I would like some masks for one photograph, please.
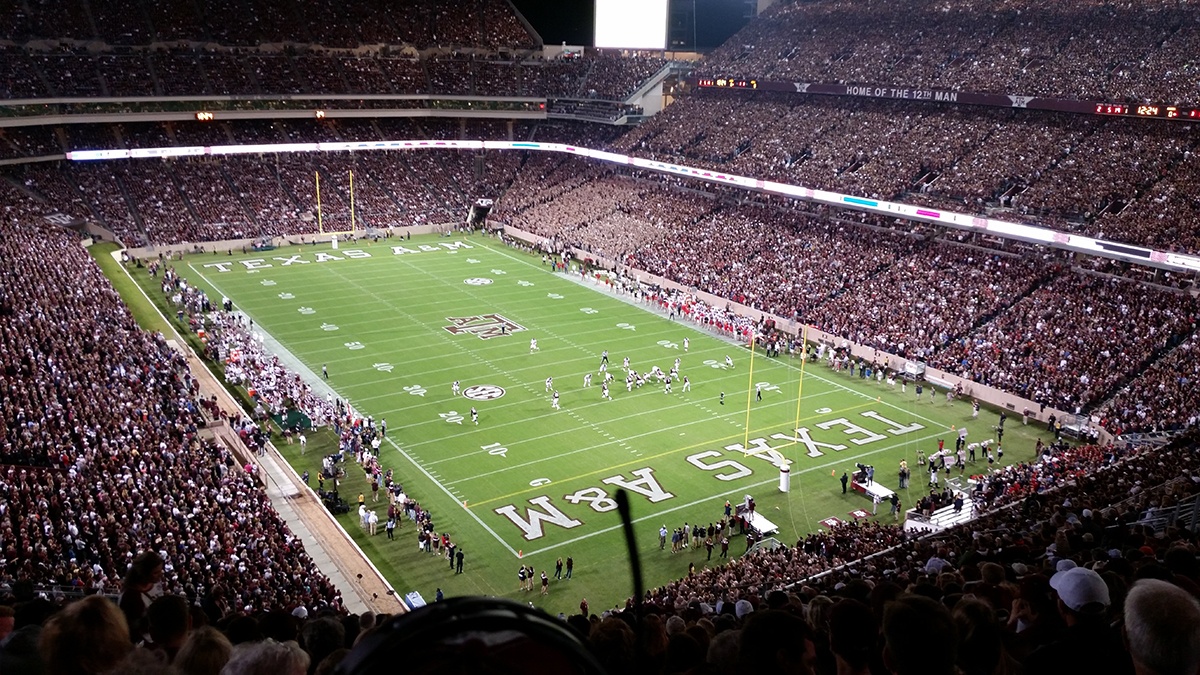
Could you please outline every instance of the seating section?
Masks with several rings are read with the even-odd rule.
[[[153,43],[210,42],[235,46],[288,43],[316,43],[328,48],[348,48],[376,44],[407,45],[415,47],[534,48],[534,39],[508,3],[501,0],[417,0],[400,6],[381,0],[360,0],[316,5],[298,0],[251,0],[247,3],[223,0],[198,5],[184,0],[144,3],[126,0],[66,0],[53,3],[20,3],[5,17],[6,37],[19,42],[51,38],[64,38],[80,41],[100,40],[112,45],[148,45]]]
[[[1194,74],[1177,67],[1196,46],[1197,7],[1168,0],[1152,0],[1124,6],[1091,0],[1050,4],[1027,0],[1006,0],[1001,3],[971,0],[953,5],[927,0],[865,10],[853,0],[823,0],[819,2],[777,3],[707,57],[703,70],[715,75],[789,81],[889,85],[1121,102],[1149,100],[1168,103],[1195,103]],[[1123,45],[1112,54],[1094,48],[1099,43]]]
[[[162,589],[201,602],[220,597],[232,607],[261,611],[299,605],[341,610],[341,598],[273,508],[265,492],[222,446],[200,439],[197,428],[203,421],[197,387],[182,356],[172,350],[161,336],[142,331],[97,266],[69,231],[42,223],[38,211],[17,206],[25,200],[0,185],[5,206],[0,231],[0,410],[0,582],[24,581],[97,590],[114,588],[135,556],[145,551],[170,552]]]
[[[1148,120],[870,100],[761,93],[699,91],[617,140],[617,150],[746,175],[862,196],[915,203],[1033,224],[1144,246],[1190,252],[1200,251],[1200,241],[1193,229],[1179,225],[1197,217],[1197,204],[1187,196],[1194,183],[1198,133],[1194,125]]]
[[[499,205],[495,217],[556,242],[579,247],[669,279],[787,318],[795,318],[856,342],[927,362],[932,366],[1070,412],[1095,410],[1124,387],[1140,395],[1152,387],[1177,391],[1191,380],[1165,381],[1170,371],[1145,368],[1167,355],[1171,364],[1187,363],[1185,340],[1194,333],[1199,305],[1193,295],[1071,265],[1070,260],[1029,251],[1021,254],[938,240],[929,232],[909,230],[907,225],[801,207],[720,203],[710,194],[701,199],[667,179],[638,179],[609,173],[599,165],[535,155]],[[1174,396],[1163,396],[1165,418],[1154,416],[1155,402],[1139,399],[1138,430],[1176,428],[1196,416],[1198,407]],[[1110,428],[1129,427],[1128,410]]]
[[[1200,589],[1194,536],[1177,527],[1156,531],[1142,524],[1196,490],[1198,455],[1200,306],[1193,279],[996,239],[743,192],[546,153],[416,151],[141,160],[89,164],[52,161],[0,166],[0,583],[26,602],[25,583],[110,591],[140,553],[165,559],[161,589],[211,613],[210,619],[237,642],[301,639],[304,659],[318,660],[374,625],[374,615],[344,620],[343,600],[280,517],[254,475],[199,429],[212,412],[184,360],[161,336],[142,331],[74,234],[45,220],[57,214],[94,220],[130,245],[212,241],[366,227],[460,223],[476,198],[494,198],[493,220],[533,232],[555,251],[572,246],[678,283],[645,298],[734,337],[751,329],[750,320],[698,300],[701,290],[1065,410],[1092,415],[1111,433],[1182,430],[1173,444],[1155,449],[1124,444],[1039,447],[1037,459],[976,477],[967,510],[981,517],[935,534],[886,523],[824,523],[819,531],[774,548],[725,521],[692,532],[747,551],[611,609],[586,605],[568,621],[612,672],[736,672],[761,665],[773,620],[802,648],[809,634],[821,675],[839,671],[833,653],[869,634],[885,638],[851,651],[863,663],[882,663],[890,601],[909,591],[939,602],[921,611],[961,624],[960,640],[913,650],[914,673],[957,648],[963,673],[1034,668],[1063,634],[1047,578],[1074,564],[1097,569],[1115,592],[1104,619],[1119,622],[1126,589],[1149,577]],[[937,104],[735,91],[699,91],[634,129],[568,123],[389,118],[51,125],[0,129],[0,160],[41,158],[76,149],[423,138],[513,139],[571,143],[812,187],[983,214],[1139,245],[1200,254],[1200,132],[1194,124]],[[286,0],[1,2],[0,99],[214,95],[446,94],[564,98],[551,112],[615,119],[638,111],[619,103],[667,63],[659,57],[601,55],[544,61],[529,55],[536,41],[508,0],[348,0],[333,4]],[[777,4],[698,64],[700,74],[1127,101],[1200,103],[1189,59],[1196,53],[1200,8],[1175,1],[1046,3],[1027,0],[884,3],[820,0]],[[347,413],[285,369],[227,315],[216,321],[211,354],[246,353],[229,371],[232,380],[268,388],[262,406],[274,409],[289,395],[339,432],[340,450],[383,479],[367,448],[372,427],[341,424]],[[149,270],[194,323],[212,303],[157,262]],[[422,547],[446,546],[426,511],[406,496],[401,508],[422,525]],[[252,451],[263,447],[263,431],[249,417],[228,420]],[[1113,636],[1105,666],[1122,673],[1127,647]],[[44,659],[68,654],[45,630]],[[19,608],[18,632],[47,620]],[[858,636],[843,639],[847,612],[858,612]],[[104,598],[63,609],[51,627]],[[933,492],[915,506],[934,508],[946,499]],[[287,649],[267,641],[236,651]],[[20,641],[0,641],[0,660]]]

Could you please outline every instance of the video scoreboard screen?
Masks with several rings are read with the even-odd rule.
[[[659,50],[665,49],[667,38],[668,0],[595,0],[595,21],[594,46],[599,48]]]

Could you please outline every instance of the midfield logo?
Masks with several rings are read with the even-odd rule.
[[[452,334],[473,334],[481,339],[488,339],[526,330],[524,327],[498,314],[477,315],[479,316],[457,317],[446,317],[453,325],[442,327]]]

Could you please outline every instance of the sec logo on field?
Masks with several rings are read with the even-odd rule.
[[[493,385],[477,385],[466,388],[463,392],[463,396],[469,399],[479,401],[487,401],[497,399],[501,397],[505,394],[505,389],[501,387]]]
[[[479,286],[488,285],[493,283],[493,279],[488,278],[475,277],[477,278],[469,278],[463,281],[468,285]]]

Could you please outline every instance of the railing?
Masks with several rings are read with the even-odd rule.
[[[1161,532],[1170,527],[1181,527],[1190,532],[1196,532],[1196,525],[1200,520],[1200,494],[1196,494],[1189,497],[1185,497],[1173,507],[1169,507],[1165,509],[1151,508],[1137,524],[1153,528],[1154,532]],[[1187,480],[1187,478],[1178,478],[1175,480]]]
[[[0,582],[0,596],[8,596],[15,595],[18,590],[22,593],[31,592],[33,596],[53,601],[60,599],[77,599],[92,595],[100,595],[115,601],[120,597],[120,587],[116,585],[109,585],[99,590],[76,586],[57,584],[35,584],[26,589],[17,588],[18,583]]]

